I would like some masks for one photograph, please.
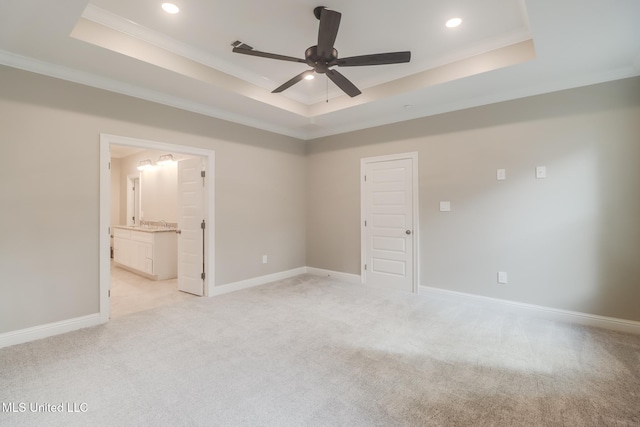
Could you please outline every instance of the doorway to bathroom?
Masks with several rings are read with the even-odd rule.
[[[210,295],[214,274],[214,182],[214,151],[157,142],[103,134],[100,143],[101,152],[100,265],[100,303],[101,321],[106,322],[109,318],[144,310],[190,298],[194,295]]]
[[[204,168],[201,157],[169,152],[111,144],[111,232],[110,319],[171,304],[203,294],[203,282],[201,278],[203,254],[201,232],[195,248],[189,248],[185,256],[197,259],[198,264],[192,274],[182,274],[182,280],[178,281],[178,244],[192,244],[186,226],[184,236],[178,225],[180,211],[191,210],[191,205],[195,203],[197,220],[202,221],[203,188],[200,175]],[[187,200],[179,196],[186,191],[192,196]],[[198,229],[199,223],[190,227]],[[184,224],[189,217],[180,220]]]

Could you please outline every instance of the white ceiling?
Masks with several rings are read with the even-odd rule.
[[[231,43],[238,39],[261,51],[302,58],[307,47],[317,44],[318,20],[312,15],[318,1],[300,0],[175,0],[182,12],[171,16],[160,9],[161,0],[66,0],[60,3],[47,0],[4,0],[0,2],[0,63],[110,90],[303,139],[310,139],[484,104],[627,77],[640,75],[640,3],[636,0],[463,0],[325,1],[321,4],[343,13],[335,45],[340,57],[408,50],[412,51],[411,63],[338,69],[364,92],[350,99],[322,75],[311,81],[302,81],[279,95],[270,91],[310,67],[306,65],[231,53]],[[456,30],[444,27],[445,20],[458,16],[464,21]]]

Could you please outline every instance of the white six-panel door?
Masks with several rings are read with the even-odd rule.
[[[414,171],[416,159],[412,156],[389,160],[363,159],[362,207],[363,211],[363,282],[369,286],[380,288],[409,291],[415,291],[415,253],[417,231],[414,226],[414,205],[417,195]]]
[[[202,275],[204,271],[204,236],[202,225],[205,217],[204,206],[204,197],[205,191],[203,178],[201,174],[202,170],[202,158],[195,158],[178,161],[178,225],[180,232],[178,236],[178,290],[201,296],[203,295],[204,279]]]

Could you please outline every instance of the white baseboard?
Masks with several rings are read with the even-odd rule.
[[[100,313],[90,315],[56,322],[23,329],[0,334],[0,348],[6,347],[69,332],[87,327],[95,326],[102,323]],[[211,297],[263,285],[268,283],[293,277],[303,274],[311,274],[325,276],[330,276],[346,282],[355,283],[360,283],[360,276],[356,275],[313,268],[306,267],[302,267],[294,269],[271,274],[214,287]]]
[[[61,334],[88,327],[95,326],[101,323],[100,313],[94,314],[52,323],[37,326],[10,332],[6,333],[0,334],[0,348],[6,347],[31,341]]]
[[[360,284],[360,276],[358,275],[310,267],[301,267],[295,269],[253,278],[214,287],[213,291],[211,296],[216,296],[262,285],[279,280],[281,280],[303,274],[307,274],[332,277],[350,283]]]
[[[306,273],[306,266],[286,271],[253,278],[227,284],[214,287],[211,296],[216,296],[258,286],[275,281],[285,279]]]
[[[310,267],[306,267],[306,273],[309,274],[319,276],[332,277],[345,282],[356,284],[361,284],[361,276],[359,275],[353,274],[334,271],[316,268]]]
[[[552,308],[487,297],[430,287],[420,286],[419,293],[423,295],[430,295],[458,301],[464,301],[506,309],[521,314],[534,315],[542,318],[601,328],[640,335],[640,322]],[[19,344],[101,324],[100,313],[89,315],[0,334],[0,348]],[[240,290],[254,287],[303,274],[332,277],[349,283],[360,284],[360,279],[359,275],[309,267],[302,267],[294,269],[267,275],[215,287],[212,296],[220,295]]]
[[[640,322],[571,311],[517,302],[470,294],[430,287],[420,286],[419,293],[425,295],[430,295],[447,298],[453,300],[470,302],[490,306],[497,307],[521,314],[532,315],[550,320],[560,321],[600,328],[621,332],[636,334],[640,335]]]

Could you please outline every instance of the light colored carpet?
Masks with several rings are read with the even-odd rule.
[[[3,403],[86,404],[86,413],[0,413],[0,424],[15,426],[141,426],[146,425],[287,426],[640,426],[640,336],[631,335],[518,316],[468,304],[426,297],[364,290],[361,286],[306,275],[215,298],[194,298],[172,305],[117,318],[107,324],[0,350],[0,399]]]

